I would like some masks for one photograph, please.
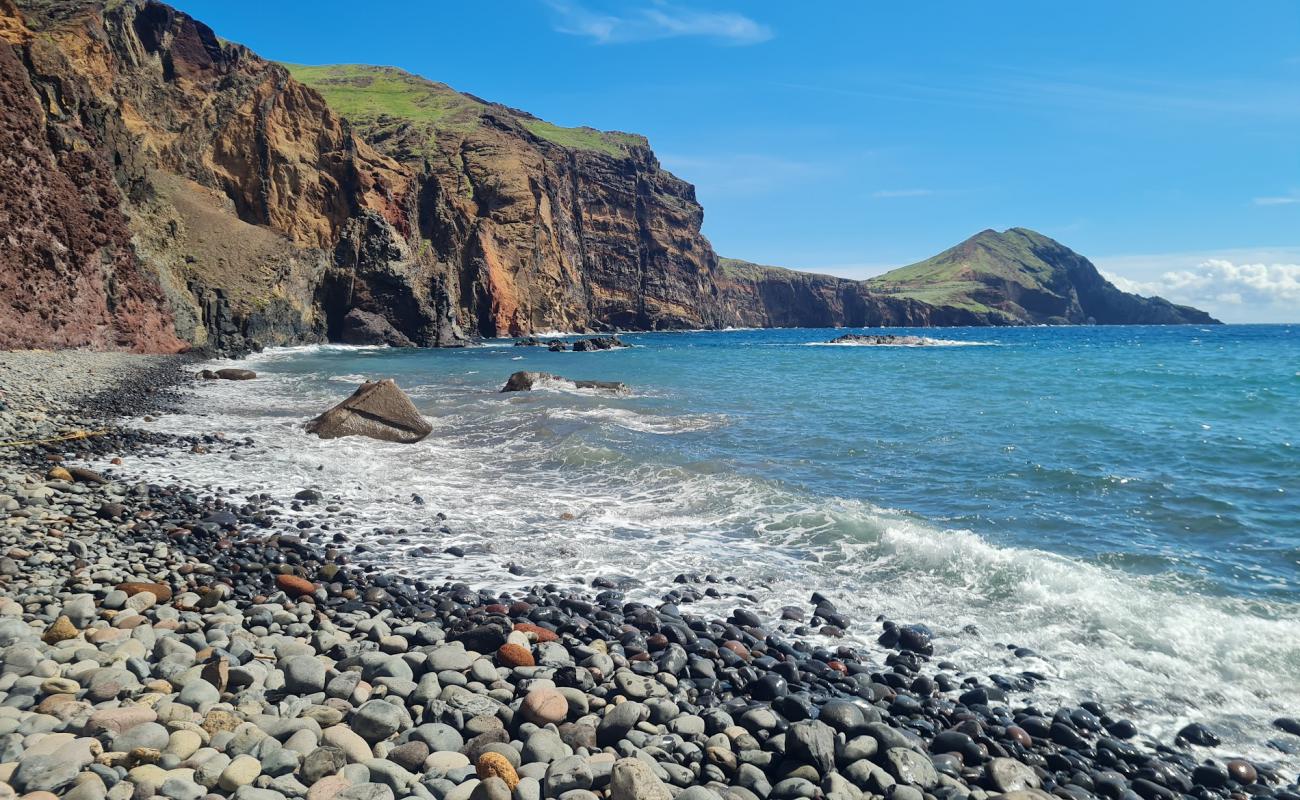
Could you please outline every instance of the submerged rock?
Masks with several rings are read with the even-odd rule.
[[[345,344],[360,345],[387,345],[395,347],[414,347],[415,345],[407,336],[397,329],[384,316],[359,309],[351,309],[344,318],[341,339]]]
[[[925,346],[934,344],[935,340],[925,337],[888,334],[871,335],[857,334],[846,334],[830,340],[827,344],[844,344],[890,346]]]
[[[622,394],[630,392],[629,387],[621,382],[607,381],[577,380],[570,380],[550,373],[529,371],[518,371],[511,375],[500,392],[528,391],[548,385],[565,388],[594,389],[609,391]]]
[[[220,379],[229,380],[250,380],[256,378],[256,373],[251,370],[235,368],[225,368],[214,371],[207,369],[202,370],[198,373],[198,377],[207,380],[216,380]]]
[[[360,435],[381,440],[403,443],[413,443],[424,439],[433,429],[407,396],[391,378],[379,381],[364,383],[348,398],[309,422],[306,427],[307,432],[314,433],[323,439]]]
[[[571,347],[574,352],[605,350],[630,347],[616,336],[608,336],[606,337],[596,337],[575,341]]]

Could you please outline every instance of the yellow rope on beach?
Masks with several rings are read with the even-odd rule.
[[[8,441],[9,442],[0,442],[0,447],[33,445],[64,441],[84,439],[107,434],[108,429],[94,431],[78,430],[73,432],[53,437],[41,439]]]

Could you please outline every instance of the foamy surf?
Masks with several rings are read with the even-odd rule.
[[[905,341],[879,342],[859,342],[855,341],[837,342],[832,341],[803,343],[808,346],[843,347],[876,347],[899,348],[928,347],[971,347],[996,346],[996,342],[958,340],[927,337],[906,337]]]
[[[328,377],[362,375],[347,352],[325,356],[342,368],[293,373],[295,362],[259,356],[241,365],[261,371],[260,381],[198,383],[189,411],[140,426],[182,433],[220,431],[257,442],[233,463],[224,457],[180,455],[126,465],[153,480],[171,473],[194,485],[228,485],[236,474],[240,491],[265,491],[285,501],[309,485],[338,496],[355,521],[348,534],[369,541],[391,569],[422,575],[455,575],[477,585],[505,588],[610,575],[628,576],[631,597],[654,603],[682,571],[734,575],[756,588],[771,614],[819,589],[830,594],[853,621],[849,642],[873,641],[876,615],[932,626],[939,653],[974,672],[1012,674],[1028,669],[1049,676],[1033,695],[1045,705],[1096,698],[1167,741],[1185,722],[1206,721],[1229,743],[1223,748],[1272,762],[1284,757],[1268,745],[1272,719],[1300,709],[1300,616],[1294,603],[1192,594],[1166,575],[1142,575],[1040,550],[997,544],[975,533],[853,499],[805,490],[787,481],[757,477],[785,453],[767,451],[742,463],[698,457],[695,447],[718,437],[738,438],[741,456],[760,451],[744,441],[745,429],[714,414],[685,413],[670,389],[651,385],[652,393],[614,400],[598,393],[541,392],[511,403],[495,392],[513,366],[500,354],[479,354],[471,378],[457,356],[449,355],[401,382],[435,426],[431,437],[412,447],[349,439],[322,442],[303,434],[301,424],[351,390]],[[417,556],[375,528],[404,528],[415,545],[464,547],[465,560]],[[1134,482],[1147,495],[1176,485],[1165,476],[1101,471],[1108,493]],[[1075,465],[1050,479],[1077,492],[1093,473]],[[726,614],[734,601],[722,597],[691,606]],[[440,533],[430,519],[435,510],[448,513],[451,534]],[[1040,656],[1017,658],[1007,645],[1030,648]],[[769,424],[787,424],[789,409],[781,406]],[[733,375],[708,375],[730,387],[739,385]],[[503,565],[522,564],[524,576],[509,575]],[[410,503],[412,492],[426,499],[425,507]],[[1012,446],[1006,457],[1031,458]]]

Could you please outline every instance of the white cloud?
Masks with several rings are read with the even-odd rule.
[[[1170,270],[1147,280],[1136,280],[1108,272],[1102,273],[1121,290],[1148,296],[1157,295],[1174,302],[1203,308],[1215,316],[1231,322],[1300,321],[1300,264],[1278,263],[1236,263],[1222,259],[1208,259],[1188,269]]]
[[[696,10],[661,1],[652,3],[648,7],[620,13],[604,13],[567,0],[545,0],[556,15],[556,31],[589,38],[598,44],[615,44],[683,37],[701,37],[732,45],[750,45],[770,40],[774,34],[769,27],[739,13]]]
[[[900,190],[880,190],[873,192],[872,197],[879,199],[912,198],[917,197],[931,196],[935,194],[934,190],[928,189],[902,189]]]
[[[1254,198],[1253,203],[1258,206],[1274,206],[1295,204],[1300,203],[1300,192],[1294,192],[1287,195],[1258,197]]]

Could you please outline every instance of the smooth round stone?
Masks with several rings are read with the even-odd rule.
[[[218,780],[218,785],[223,789],[229,792],[236,790],[240,787],[250,785],[262,772],[262,766],[259,760],[251,755],[245,754],[235,757],[222,772]]]
[[[220,691],[210,683],[205,680],[200,679],[191,681],[181,690],[178,698],[180,703],[194,709],[203,709],[218,702],[220,698]]]
[[[610,800],[672,800],[670,792],[655,775],[647,764],[635,758],[622,758],[613,764],[610,775],[609,790]]]
[[[284,674],[285,690],[292,694],[311,694],[324,691],[326,680],[326,668],[324,663],[316,657],[307,655],[297,655],[286,659],[279,665]]]
[[[553,688],[537,688],[529,692],[525,697],[520,709],[525,719],[538,725],[558,724],[564,720],[568,713],[569,707],[568,701],[562,693]]]
[[[542,763],[548,763],[556,760],[566,755],[566,747],[557,733],[549,729],[540,729],[529,735],[522,752],[522,758],[525,764],[537,762]]]
[[[470,761],[468,757],[458,752],[441,751],[433,753],[426,758],[424,765],[427,769],[442,773],[446,773],[453,770],[465,768],[470,766]]]
[[[172,732],[164,752],[174,755],[183,760],[194,754],[203,744],[202,737],[197,731],[182,729]]]
[[[124,732],[116,736],[113,741],[113,748],[120,751],[129,752],[138,748],[146,748],[161,750],[167,747],[170,739],[170,735],[165,727],[155,722],[145,722],[129,728]]]
[[[893,747],[887,750],[885,756],[892,775],[901,782],[918,786],[924,789],[932,788],[938,784],[938,774],[928,757],[906,748]]]
[[[396,705],[382,700],[370,700],[365,703],[354,713],[351,725],[355,732],[371,744],[384,740],[396,733],[404,724],[404,711]]]
[[[590,789],[593,784],[593,775],[585,757],[575,755],[561,758],[551,763],[545,773],[543,784],[547,797],[557,797],[568,791],[576,789]]]
[[[765,674],[751,686],[751,693],[755,699],[772,701],[782,697],[788,693],[788,685],[786,679],[777,674],[769,672]]]
[[[990,781],[996,789],[1004,793],[1029,789],[1037,789],[1041,784],[1036,772],[1029,766],[1019,761],[1009,758],[993,758],[985,768]]]
[[[505,781],[498,777],[492,776],[479,781],[470,794],[470,800],[512,800],[511,791]]]

